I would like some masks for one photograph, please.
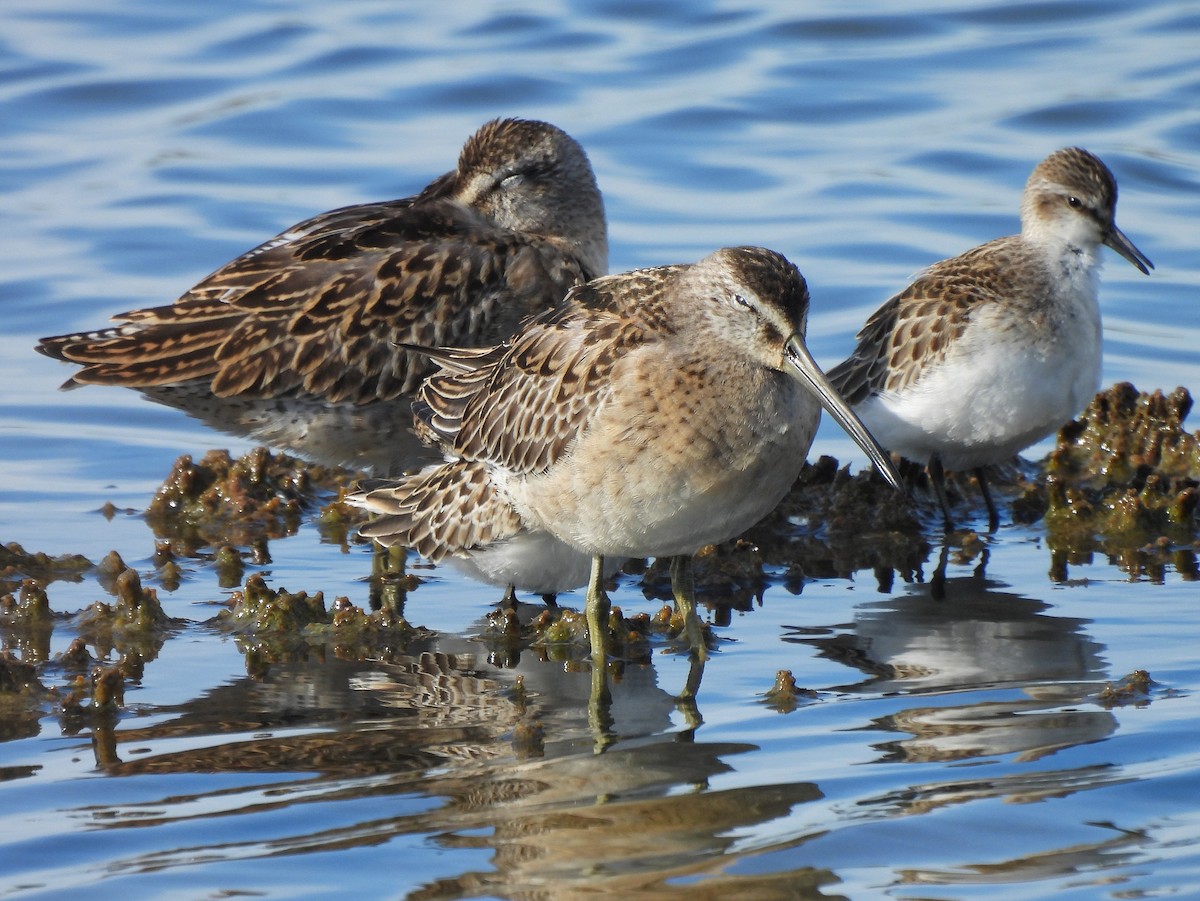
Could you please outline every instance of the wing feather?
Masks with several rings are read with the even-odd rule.
[[[873,395],[903,391],[916,383],[929,365],[942,359],[973,317],[987,305],[1003,302],[1014,293],[1013,274],[1021,269],[1012,262],[1017,246],[1013,238],[1002,238],[930,267],[902,291],[887,301],[870,317],[856,336],[857,344],[850,356],[829,371],[828,378],[852,407]]]
[[[307,220],[223,266],[170,305],[124,312],[111,329],[43,339],[38,349],[50,356],[84,365],[69,384],[106,383],[142,388],[175,384],[194,379],[211,379],[214,394],[270,396],[297,389],[335,401],[362,403],[412,393],[431,366],[426,358],[397,346],[492,342],[512,332],[523,317],[542,309],[589,276],[574,261],[544,266],[539,239],[517,236],[493,226],[465,206],[427,196],[419,206],[410,199],[344,208]]]
[[[618,282],[645,279],[646,291],[664,291],[662,280],[629,274],[600,279],[572,290],[560,307],[534,318],[511,340],[489,352],[441,350],[436,358],[443,369],[423,383],[413,407],[418,429],[426,440],[465,460],[485,462],[514,474],[541,473],[566,454],[585,431],[592,416],[609,394],[614,369],[621,365],[631,351],[662,339],[665,333],[660,322],[655,321],[656,307],[653,296],[634,297],[637,291],[613,290]],[[680,267],[663,267],[658,273],[671,273]]]
[[[399,545],[411,548],[434,563],[454,552],[486,546],[518,534],[522,529],[522,521],[509,502],[498,493],[490,478],[488,465],[476,462],[457,461],[431,467],[375,490],[363,491],[346,498],[350,503],[382,515],[360,528],[360,534],[386,545]]]

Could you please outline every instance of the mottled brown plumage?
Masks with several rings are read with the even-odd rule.
[[[643,345],[668,342],[675,331],[664,305],[671,302],[662,291],[687,267],[669,266],[600,279],[572,291],[563,307],[542,316],[510,341],[486,354],[443,351],[434,356],[452,371],[432,375],[422,387],[413,408],[419,435],[452,455],[482,460],[519,474],[544,472],[563,457],[586,429],[588,419],[612,390],[613,371],[630,351]]]
[[[830,370],[829,378],[852,406],[882,392],[900,392],[911,386],[926,369],[942,361],[953,342],[963,333],[973,313],[985,304],[1003,304],[1008,297],[1021,296],[1025,288],[1015,282],[1028,268],[1018,237],[1001,238],[929,267],[910,285],[873,313],[857,336],[857,345],[849,358]],[[1034,286],[1034,294],[1044,295],[1048,285]],[[1034,269],[1035,276],[1046,274]]]
[[[522,528],[521,520],[507,500],[498,493],[490,481],[486,464],[456,461],[442,466],[431,467],[403,479],[404,491],[382,489],[371,492],[372,502],[371,510],[387,518],[369,523],[360,530],[365,537],[374,537],[375,533],[387,534],[404,533],[405,545],[430,561],[439,562],[453,549],[482,547],[515,536]]]
[[[288,400],[316,416],[323,406],[367,407],[407,397],[430,368],[424,356],[399,349],[398,344],[487,346],[510,335],[524,318],[554,306],[572,286],[601,275],[607,267],[607,239],[602,201],[584,151],[565,133],[545,123],[512,119],[489,122],[465,143],[457,167],[413,197],[334,210],[306,220],[220,268],[170,305],[121,313],[112,328],[41,339],[40,352],[82,366],[63,387],[106,383],[144,390],[153,398],[191,410],[222,427],[260,437],[249,420],[278,418],[275,405],[252,402]],[[298,453],[313,452],[306,429],[281,439],[266,429],[265,434]],[[221,420],[219,398],[228,411],[253,406],[254,414],[229,413]],[[387,434],[366,434],[362,441],[387,442]]]
[[[801,274],[784,257],[761,248],[730,248],[715,253],[693,265],[668,266],[599,279],[571,291],[563,305],[528,322],[513,338],[490,351],[435,351],[433,356],[444,369],[424,383],[413,406],[422,434],[452,460],[387,487],[353,496],[351,501],[383,515],[362,530],[382,543],[411,546],[416,535],[436,557],[471,557],[480,570],[494,552],[510,575],[522,541],[540,543],[525,562],[542,571],[538,557],[566,552],[593,557],[587,604],[595,654],[606,601],[600,583],[606,556],[673,556],[685,561],[672,570],[677,597],[685,609],[692,609],[688,557],[703,545],[732,538],[769,513],[795,480],[815,431],[821,405],[830,411],[892,480],[898,479],[883,453],[828,384],[802,344],[809,296]],[[496,505],[508,505],[521,527],[502,541],[466,543],[463,537],[514,520],[497,516]],[[438,505],[470,512],[467,495],[484,500],[482,528],[449,522]],[[492,490],[484,492],[476,480],[483,472]]]

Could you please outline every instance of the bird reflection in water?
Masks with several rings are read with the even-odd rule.
[[[169,796],[150,792],[144,802],[90,805],[79,812],[98,828],[135,829],[220,814],[227,822],[207,844],[145,848],[136,840],[112,865],[121,872],[191,867],[201,858],[233,860],[371,846],[416,834],[443,848],[492,849],[488,868],[433,880],[409,893],[411,899],[459,898],[484,893],[513,898],[542,898],[546,885],[555,885],[555,897],[667,897],[702,876],[704,884],[687,887],[689,897],[820,898],[820,887],[838,881],[829,870],[794,864],[764,875],[737,868],[737,860],[759,853],[738,837],[824,796],[814,783],[800,780],[715,789],[713,779],[733,771],[733,759],[759,750],[752,743],[696,741],[696,729],[672,730],[679,700],[658,687],[653,666],[630,666],[599,693],[581,674],[527,657],[513,670],[493,670],[483,663],[474,642],[449,637],[415,645],[411,654],[387,664],[335,660],[274,665],[262,677],[222,685],[142,727],[96,729],[97,763],[111,775],[240,774],[236,780],[193,781],[194,790],[183,794],[170,779]],[[604,752],[596,755],[597,733],[577,697],[584,691],[606,720]],[[337,802],[342,815],[326,820],[307,805]],[[271,825],[250,830],[237,821],[269,811]],[[684,692],[694,705],[701,668],[693,666]],[[808,834],[787,839],[790,848],[808,841]],[[396,813],[381,817],[381,805]]]
[[[838,661],[867,675],[865,680],[836,687],[836,691],[902,696],[916,702],[921,696],[938,695],[937,705],[913,704],[873,723],[873,728],[909,733],[910,738],[878,744],[883,760],[929,761],[970,759],[997,754],[1013,754],[1023,760],[1033,760],[1062,748],[1103,739],[1115,729],[1116,721],[1106,709],[1078,707],[1095,695],[1105,676],[1102,647],[1083,631],[1086,620],[1049,615],[1047,603],[999,590],[1001,584],[984,579],[978,569],[969,576],[945,579],[946,601],[933,596],[917,585],[904,595],[858,607],[853,630],[820,636],[790,639],[817,647],[821,656]],[[997,690],[1020,689],[1016,698],[996,700]],[[948,692],[961,697],[965,703],[944,704]]]

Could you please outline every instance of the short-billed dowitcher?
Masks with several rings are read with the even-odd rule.
[[[794,265],[774,251],[744,247],[719,250],[695,264],[664,266],[598,279],[571,291],[563,305],[528,322],[512,339],[491,349],[434,351],[442,370],[421,386],[414,410],[422,436],[442,449],[448,460],[383,488],[359,494],[352,501],[382,515],[361,530],[382,544],[412,547],[431,560],[479,553],[546,533],[593,559],[586,603],[594,658],[603,657],[609,603],[601,582],[607,557],[671,556],[673,589],[688,622],[696,624],[689,556],[705,545],[733,538],[768,514],[793,485],[813,438],[822,406],[849,432],[893,484],[900,484],[890,461],[819,370],[803,343],[809,296],[805,281]],[[699,625],[688,635],[697,646]]]
[[[113,327],[41,339],[40,352],[83,366],[63,387],[98,383],[136,388],[154,400],[178,407],[216,427],[324,462],[393,471],[420,442],[404,439],[411,395],[430,368],[425,357],[396,347],[401,344],[484,346],[508,337],[523,319],[559,303],[568,289],[607,271],[607,237],[602,199],[584,149],[566,133],[545,122],[505,119],[486,123],[464,144],[456,167],[411,198],[335,209],[297,224],[215,271],[170,305],[119,314]]]
[[[993,531],[999,520],[982,467],[1004,461],[1058,429],[1085,406],[1099,387],[1101,372],[1101,316],[1097,300],[1100,245],[1107,245],[1147,275],[1152,264],[1114,224],[1117,184],[1109,169],[1094,155],[1077,147],[1055,151],[1035,167],[1025,187],[1021,207],[1021,234],[991,241],[954,258],[934,264],[867,319],[852,355],[829,372],[830,380],[884,447],[927,468],[949,530],[952,524],[942,470],[976,470]]]

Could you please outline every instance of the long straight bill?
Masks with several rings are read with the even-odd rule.
[[[1105,238],[1103,243],[1111,248],[1145,274],[1149,275],[1149,270],[1154,268],[1154,264],[1128,239],[1114,223]]]
[[[799,335],[793,334],[785,344],[785,358],[793,365],[801,380],[815,392],[822,406],[855,441],[866,453],[875,467],[892,486],[898,490],[904,492],[900,476],[887,454],[853,411],[844,401],[811,356]]]

